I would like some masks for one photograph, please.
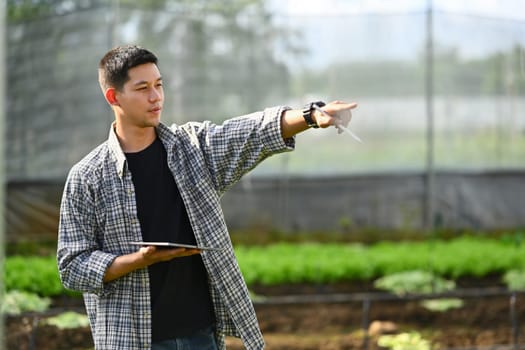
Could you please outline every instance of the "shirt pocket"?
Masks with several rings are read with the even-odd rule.
[[[134,241],[138,241],[142,240],[140,224],[136,215],[132,210],[127,212],[120,206],[114,206],[110,208],[106,208],[103,219],[101,222],[99,238],[99,242],[101,250],[112,253],[117,253],[122,254],[134,251],[134,247],[124,243]]]

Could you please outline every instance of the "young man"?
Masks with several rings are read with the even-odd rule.
[[[219,202],[220,196],[246,173],[270,155],[294,149],[294,135],[312,126],[325,128],[331,125],[346,125],[349,121],[336,117],[357,106],[337,101],[324,106],[324,114],[308,106],[304,111],[278,107],[228,120],[221,125],[206,122],[167,127],[160,122],[164,93],[156,56],[148,50],[135,46],[122,46],[109,51],[102,59],[99,66],[99,81],[106,100],[113,110],[116,119],[110,129],[108,140],[96,148],[71,169],[66,182],[62,199],[57,257],[61,280],[67,288],[83,292],[96,349],[180,349],[224,349],[224,335],[240,336],[247,349],[262,349],[264,343],[246,285],[238,267]],[[131,245],[132,241],[164,241],[222,248],[218,251]]]

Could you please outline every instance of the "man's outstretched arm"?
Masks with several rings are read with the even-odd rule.
[[[340,117],[341,115],[345,115],[344,111],[353,109],[357,107],[357,103],[348,103],[340,101],[334,101],[321,108],[327,113],[325,114],[315,110],[312,111],[312,120],[321,128],[326,128],[332,125],[341,125],[346,126],[350,121]],[[303,116],[302,110],[288,110],[283,113],[281,120],[281,134],[284,140],[285,139],[289,138],[309,128]]]

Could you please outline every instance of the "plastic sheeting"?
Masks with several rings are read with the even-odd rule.
[[[336,232],[350,228],[353,232],[365,229],[419,230],[423,228],[424,174],[411,173],[335,177],[305,178],[277,178],[247,177],[225,194],[222,201],[227,223],[231,230],[257,228],[295,232]],[[525,227],[525,171],[504,172],[478,173],[436,173],[435,210],[434,214],[435,224],[437,228],[484,230],[519,229]],[[55,239],[57,234],[59,207],[63,184],[56,182],[23,182],[9,184],[7,190],[6,232],[8,241],[34,239]]]

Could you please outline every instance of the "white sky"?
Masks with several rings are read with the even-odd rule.
[[[347,14],[388,13],[402,13],[425,10],[430,2],[430,0],[268,0],[272,9],[281,14],[305,15],[322,14],[330,15]],[[433,0],[432,5],[436,10],[473,15],[501,18],[510,18],[514,19],[525,20],[525,3],[521,0]]]
[[[363,61],[377,58],[404,59],[417,59],[425,40],[425,12],[431,0],[267,0],[270,9],[284,25],[298,30],[302,33],[305,46],[309,48],[310,55],[303,62],[297,61],[295,57],[290,58],[293,67],[298,67],[302,64],[312,67],[324,66],[332,62],[350,59]],[[447,48],[456,48],[458,54],[465,58],[482,57],[491,52],[507,50],[518,43],[525,44],[525,0],[432,0],[432,6],[437,11],[461,16],[436,16],[434,20],[434,41]],[[395,15],[376,20],[373,16],[366,17],[375,14]],[[476,17],[490,20],[480,22],[484,26],[477,27]],[[355,18],[347,19],[348,15],[359,15]],[[416,16],[402,16],[406,14],[416,14]]]

